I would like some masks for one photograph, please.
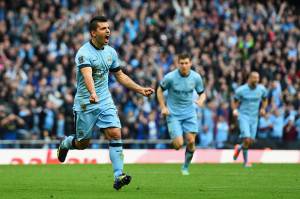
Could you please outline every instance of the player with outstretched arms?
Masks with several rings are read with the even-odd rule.
[[[134,82],[125,74],[122,71],[119,64],[118,56],[114,48],[108,45],[109,41],[110,31],[108,20],[102,16],[97,16],[90,21],[89,28],[91,40],[83,45],[77,52],[75,59],[77,70],[77,90],[74,101],[74,112],[76,128],[76,134],[66,137],[61,143],[58,149],[57,155],[60,162],[64,162],[66,158],[68,151],[74,149],[84,149],[88,147],[92,134],[93,128],[96,126],[101,129],[109,140],[109,153],[113,168],[114,178],[114,182],[113,186],[117,191],[123,186],[130,183],[131,177],[123,172],[123,155],[121,135],[121,126],[117,111],[108,88],[108,78],[109,72],[112,72],[119,83],[132,90],[145,96],[149,96],[155,91],[151,88],[142,87]]]

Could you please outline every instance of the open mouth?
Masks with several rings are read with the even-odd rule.
[[[106,35],[105,38],[105,42],[108,42],[109,40],[109,35]]]

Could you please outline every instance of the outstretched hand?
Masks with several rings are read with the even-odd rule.
[[[144,96],[149,97],[150,96],[155,92],[154,89],[148,87],[146,88],[142,88],[141,94]]]

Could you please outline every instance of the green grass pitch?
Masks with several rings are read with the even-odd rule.
[[[41,199],[45,198],[72,199],[118,199],[144,199],[148,198],[163,199],[205,199],[221,198],[244,199],[268,199],[285,199],[300,198],[300,164],[256,164],[251,168],[244,168],[239,164],[195,164],[191,165],[191,176],[182,176],[180,172],[180,165],[176,164],[156,164],[140,165],[125,165],[125,169],[133,178],[131,184],[122,188],[120,191],[115,191],[112,187],[112,170],[111,165],[38,165],[16,166],[0,166],[0,199]]]

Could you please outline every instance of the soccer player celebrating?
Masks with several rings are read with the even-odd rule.
[[[117,111],[108,88],[108,76],[109,72],[113,73],[119,83],[132,90],[145,96],[149,96],[155,91],[151,88],[144,88],[137,84],[121,71],[116,50],[109,46],[110,27],[107,19],[102,16],[97,16],[90,21],[89,28],[91,40],[83,45],[78,51],[75,58],[77,69],[77,90],[74,101],[74,111],[76,127],[76,134],[66,137],[61,143],[57,151],[57,155],[60,162],[64,162],[67,156],[68,150],[75,149],[86,149],[89,145],[89,141],[92,136],[92,132],[95,125],[102,130],[109,140],[109,153],[113,168],[114,176],[114,182],[113,186],[117,191],[123,186],[129,184],[131,180],[131,176],[123,173],[123,158],[121,134],[121,126]]]
[[[187,145],[185,155],[185,160],[181,170],[183,175],[189,175],[189,171],[188,169],[195,150],[195,138],[198,131],[197,117],[195,107],[193,103],[193,93],[195,89],[199,96],[195,103],[199,106],[203,106],[206,96],[204,92],[204,87],[202,79],[200,75],[191,69],[192,64],[191,59],[188,54],[180,54],[178,60],[179,68],[167,74],[161,82],[157,90],[157,96],[162,115],[166,116],[167,123],[169,134],[172,139],[172,143],[175,149],[178,150],[182,147],[184,142],[183,135],[184,133]],[[163,91],[168,90],[167,100],[166,104]]]
[[[241,150],[243,150],[244,163],[244,167],[251,167],[251,165],[248,161],[248,148],[253,142],[255,138],[257,132],[257,128],[259,116],[259,114],[263,115],[265,114],[265,110],[267,106],[267,89],[262,85],[258,84],[259,80],[259,74],[256,72],[251,72],[248,79],[247,83],[237,88],[235,92],[234,100],[232,104],[233,111],[233,115],[238,118],[239,127],[240,131],[240,136],[243,140],[242,144],[235,146],[234,154],[233,158],[236,160]]]

